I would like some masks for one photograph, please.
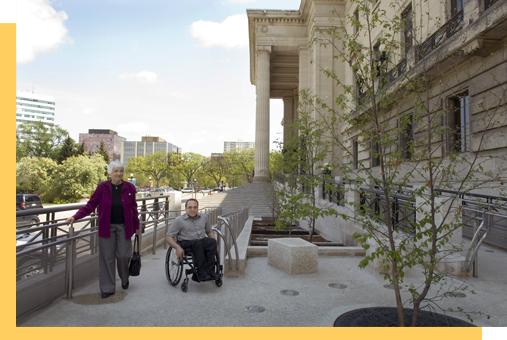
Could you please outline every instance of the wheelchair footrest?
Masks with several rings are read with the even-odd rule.
[[[186,275],[190,275],[194,273],[193,269],[191,267],[190,269],[186,269],[185,272]]]

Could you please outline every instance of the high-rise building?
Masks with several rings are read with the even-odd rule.
[[[16,130],[18,134],[18,124],[29,122],[40,121],[46,124],[55,124],[55,102],[54,97],[36,93],[25,92],[18,90],[16,92]],[[21,140],[24,137],[20,135]]]
[[[161,151],[165,153],[171,153],[180,154],[182,153],[182,149],[171,143],[167,142],[163,139],[159,137],[142,137],[142,141],[124,141],[121,146],[121,157],[120,161],[125,165],[127,165],[130,158],[148,155]]]
[[[107,129],[89,129],[89,133],[79,133],[79,144],[85,143],[85,147],[89,153],[94,154],[99,151],[101,141],[103,141],[111,159],[112,160],[121,160],[121,148],[122,142],[126,141],[126,138],[119,136],[117,132]]]
[[[224,152],[226,152],[236,148],[248,149],[255,148],[255,142],[242,142],[244,141],[231,142],[225,141],[224,144]]]

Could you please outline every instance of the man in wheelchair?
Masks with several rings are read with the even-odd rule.
[[[206,214],[198,212],[198,200],[191,198],[186,201],[185,206],[186,213],[176,218],[170,227],[166,235],[166,241],[170,246],[176,250],[176,255],[181,262],[185,252],[192,252],[194,264],[198,270],[197,274],[200,281],[216,280],[220,277],[214,271],[217,244]],[[176,235],[178,242],[175,240]]]

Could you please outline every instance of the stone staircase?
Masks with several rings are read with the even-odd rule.
[[[197,198],[199,201],[199,208],[221,206],[223,215],[239,211],[244,207],[249,208],[249,215],[256,217],[271,217],[270,199],[268,198],[269,193],[272,189],[272,183],[251,183],[224,192],[220,192],[213,195],[207,195],[202,198],[202,194],[197,194]]]

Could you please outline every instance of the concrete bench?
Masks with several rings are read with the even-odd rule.
[[[277,239],[268,239],[268,264],[277,268],[290,275],[315,274],[318,270],[318,247],[315,245],[299,238],[281,238]]]

